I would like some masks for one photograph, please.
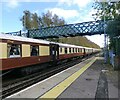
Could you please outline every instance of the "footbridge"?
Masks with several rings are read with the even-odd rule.
[[[73,24],[69,24],[60,26],[46,27],[47,28],[34,29],[28,30],[28,32],[26,34],[27,37],[32,38],[44,38],[42,39],[48,38],[52,38],[67,37],[81,36],[88,35],[103,34],[104,34],[104,25],[105,25],[104,21],[98,20],[100,21],[92,21],[80,23]],[[14,32],[8,33],[6,34],[18,35],[20,36],[21,34],[22,36],[21,31],[19,32]]]

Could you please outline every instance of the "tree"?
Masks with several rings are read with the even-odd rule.
[[[113,49],[115,54],[120,56],[120,45],[119,47],[120,43],[119,45],[120,39],[118,38],[120,35],[120,16],[117,16],[119,17],[111,21],[109,21],[107,26],[106,31],[109,36],[110,40],[110,49]]]
[[[104,16],[106,20],[109,20],[114,19],[118,17],[120,13],[120,2],[96,2],[93,4],[93,8],[97,11],[93,14],[93,16],[95,20],[104,20]]]
[[[41,19],[44,27],[58,26],[64,25],[65,24],[65,20],[63,18],[59,18],[58,15],[54,14],[53,16],[52,12],[48,11],[46,12],[48,13],[43,13]]]
[[[26,10],[22,13],[24,13],[23,17],[19,20],[22,21],[22,26],[23,24],[24,29],[31,29],[31,13],[27,10]]]
[[[40,23],[39,18],[37,14],[38,13],[31,13],[30,11],[26,10],[22,13],[24,13],[23,17],[19,20],[22,21],[23,27],[25,30],[33,29],[38,28],[39,28],[39,21]]]
[[[48,11],[46,12],[48,13],[43,13],[42,16],[38,16],[37,13],[31,13],[30,11],[26,10],[22,13],[24,13],[23,17],[19,20],[22,21],[22,22],[24,29],[28,29],[26,30],[33,29],[37,29],[41,27],[43,28],[44,27],[58,26],[63,25],[65,24],[65,20],[63,18],[59,18],[55,13],[53,16],[52,12]]]
[[[65,24],[65,20],[63,18],[59,18],[55,13],[52,18],[53,25],[56,26],[60,26]]]
[[[112,38],[120,35],[120,20],[111,20],[113,21],[109,21],[106,28],[106,31],[110,38]]]
[[[39,18],[37,14],[38,13],[34,13],[33,15],[32,13],[32,22],[31,20],[32,23],[31,24],[32,28],[37,29],[39,28]]]
[[[48,27],[52,26],[53,22],[52,24],[52,12],[48,11],[45,15],[45,13],[43,13],[41,18],[43,22],[44,26],[44,27]]]
[[[65,20],[62,18],[58,20],[60,21],[58,22],[59,24],[57,25],[61,25],[60,26],[65,24]]]
[[[96,20],[101,19],[99,20],[104,20],[105,17],[105,21],[108,21],[108,23],[106,28],[106,32],[109,37],[111,42],[110,41],[111,45],[110,43],[111,48],[113,44],[114,46],[114,44],[113,40],[110,39],[114,39],[112,38],[120,35],[119,30],[120,32],[120,2],[95,2],[93,6],[97,11],[94,15],[93,13],[93,16]]]
[[[56,27],[57,26],[59,25],[59,18],[55,13],[54,16],[52,17],[52,21]]]
[[[26,10],[22,13],[24,13],[23,17],[19,20],[22,21],[23,26],[25,30],[34,29],[38,29],[46,27],[59,26],[64,25],[65,24],[65,20],[63,18],[59,18],[55,13],[53,16],[52,12],[48,11],[46,12],[48,13],[42,13],[42,16],[38,16],[37,13],[31,13],[30,11]],[[49,39],[47,40],[53,41],[57,41],[58,43],[59,39],[51,38],[53,39]]]
[[[114,58],[115,62],[115,66],[114,64],[115,68],[114,66],[115,69],[120,69],[120,65],[119,67],[120,63],[120,37],[119,39],[120,35],[120,1],[118,2],[99,2],[95,3],[94,7],[97,11],[98,12],[93,15],[95,19],[99,19],[104,20],[104,18],[108,21],[106,29],[106,32],[110,39],[110,46],[109,44],[110,49],[112,49],[115,55],[115,60]]]

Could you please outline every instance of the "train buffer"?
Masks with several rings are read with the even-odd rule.
[[[104,100],[106,100],[109,98],[111,98],[117,100],[120,98],[119,89],[120,81],[119,76],[119,72],[115,71],[113,71],[113,68],[109,65],[104,63],[104,61],[103,57],[92,57],[82,62],[55,75],[38,83],[31,86],[23,90],[8,97],[6,98],[33,98],[39,100],[42,98],[74,98],[80,99],[81,97],[81,100],[84,98],[92,98],[97,100],[97,98],[107,98]]]

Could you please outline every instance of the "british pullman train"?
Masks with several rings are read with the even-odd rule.
[[[44,63],[54,62],[54,61],[56,62],[66,59],[88,55],[100,51],[100,49],[84,47],[83,46],[79,46],[67,44],[53,42],[42,40],[35,39],[23,37],[18,36],[14,36],[6,34],[0,34],[0,62],[2,62],[0,69],[0,71],[6,71],[14,69],[19,69],[24,68],[24,70],[27,66],[34,65]]]

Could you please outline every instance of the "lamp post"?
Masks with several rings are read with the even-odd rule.
[[[104,62],[107,63],[107,46],[106,39],[107,41],[106,37],[107,38],[105,27],[105,19],[106,21],[105,16],[105,2],[107,2],[107,0],[95,0],[95,2],[103,2],[103,7],[104,19],[103,17],[104,23]]]
[[[103,6],[104,14],[104,62],[107,63],[107,43],[106,42],[107,38],[105,26],[105,1]]]

